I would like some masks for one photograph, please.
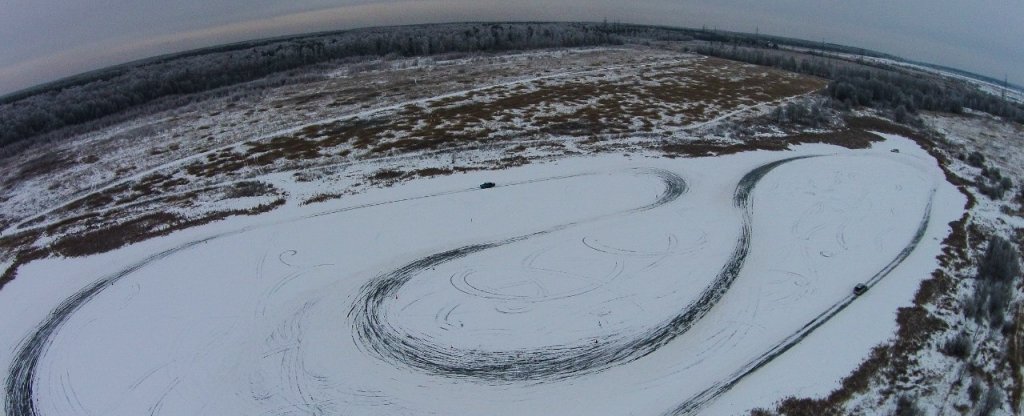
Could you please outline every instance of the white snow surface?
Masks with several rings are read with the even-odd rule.
[[[699,410],[704,414],[738,414],[790,395],[826,395],[879,343],[893,335],[897,307],[909,305],[918,286],[935,268],[947,225],[961,215],[964,199],[945,179],[936,162],[910,140],[890,135],[867,151],[822,145],[803,145],[786,152],[763,151],[696,159],[626,158],[619,155],[583,156],[510,169],[417,180],[323,204],[286,207],[257,217],[233,218],[87,258],[42,260],[28,264],[0,294],[0,367],[7,369],[20,345],[60,302],[87,286],[159,252],[210,237],[216,237],[153,261],[117,280],[76,310],[55,332],[41,358],[34,383],[35,408],[41,415],[546,414],[665,414],[716,383],[728,379],[849,295],[853,287],[884,269],[912,241],[932,201],[925,235],[906,259],[867,292],[802,341]],[[350,312],[369,283],[418,259],[468,245],[529,237],[447,261],[416,274],[383,304],[384,329],[459,351],[512,352],[593,344],[597,347],[635,338],[675,317],[703,293],[735,250],[742,231],[743,211],[733,203],[738,180],[757,166],[795,156],[814,156],[779,165],[760,181],[751,195],[750,251],[737,278],[722,298],[692,327],[649,354],[578,375],[505,381],[439,375],[376,355],[355,332]],[[642,211],[666,191],[657,170],[672,172],[685,180],[689,191],[669,203]],[[496,181],[496,189],[477,189],[482,181]]]

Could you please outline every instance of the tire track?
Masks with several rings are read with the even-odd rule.
[[[116,272],[103,276],[63,301],[18,344],[8,370],[4,386],[5,397],[4,408],[7,416],[39,416],[34,395],[34,386],[41,361],[56,335],[73,314],[107,288],[153,263],[208,242],[244,233],[256,229],[345,212],[398,203],[479,191],[476,187],[468,188],[379,202],[370,203],[326,211],[290,219],[248,226],[181,244],[144,258]],[[640,209],[649,209],[669,201],[686,191],[685,181],[663,193],[659,199],[650,206]],[[581,173],[511,183],[500,186],[515,186],[592,175],[596,173]],[[646,172],[658,175],[673,175],[666,171],[637,169],[642,173]]]
[[[364,286],[349,314],[358,340],[367,351],[396,366],[406,366],[428,373],[447,377],[470,378],[499,383],[518,381],[552,381],[581,376],[637,360],[652,353],[687,331],[708,313],[729,289],[741,270],[749,251],[753,210],[750,196],[760,179],[780,165],[813,156],[803,156],[782,159],[759,166],[743,176],[735,189],[733,204],[742,211],[742,230],[733,252],[714,280],[701,294],[674,317],[634,338],[601,337],[583,340],[573,345],[552,345],[539,348],[490,351],[475,349],[456,349],[439,345],[428,339],[403,332],[388,323],[386,302],[396,297],[403,286],[425,270],[481,252],[563,230],[579,224],[597,221],[613,216],[628,215],[655,208],[673,201],[686,191],[682,178],[663,172],[656,172],[666,184],[666,191],[658,201],[646,206],[579,222],[560,225],[541,231],[486,243],[463,246],[419,259],[379,276]]]
[[[663,206],[676,200],[687,192],[687,184],[680,176],[664,170],[634,170],[639,174],[655,175],[665,184],[665,191],[653,202],[644,206],[492,242],[463,246],[424,257],[377,277],[363,287],[349,313],[356,339],[369,351],[389,362],[448,377],[470,378],[499,383],[517,381],[555,381],[589,374],[645,357],[685,333],[704,317],[727,292],[743,267],[750,248],[753,212],[752,192],[763,177],[782,164],[815,156],[802,156],[783,159],[761,165],[745,174],[736,186],[732,204],[742,212],[741,233],[729,258],[710,285],[675,316],[634,338],[628,339],[610,337],[588,339],[578,345],[559,345],[530,350],[488,351],[451,349],[432,344],[429,340],[402,333],[389,324],[384,304],[423,270],[487,250],[557,232],[582,224],[617,216],[634,214]],[[18,346],[5,383],[5,409],[8,416],[38,416],[33,389],[40,363],[56,335],[73,314],[107,288],[152,263],[207,242],[260,228],[343,212],[396,203],[476,191],[471,188],[343,208],[270,223],[249,226],[185,243],[147,257],[119,271],[106,275],[60,303]],[[665,413],[675,415],[693,415],[748,376],[790,349],[851,304],[857,297],[848,295],[824,312],[731,375]],[[873,288],[913,252],[928,228],[935,193],[933,189],[915,235],[897,256],[864,283]],[[584,173],[506,184],[511,186],[590,175],[595,173]]]
[[[746,363],[742,368],[731,375],[728,379],[720,381],[682,403],[674,409],[664,414],[669,415],[691,415],[696,414],[705,406],[732,388],[743,379],[764,366],[793,347],[850,305],[859,297],[853,294],[849,294],[804,325],[796,332],[790,335],[775,345],[764,354]],[[898,266],[914,251],[926,232],[930,221],[932,208],[936,189],[932,188],[924,213],[917,229],[910,242],[887,264],[864,283],[870,289],[883,279]]]

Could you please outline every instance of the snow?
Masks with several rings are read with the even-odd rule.
[[[50,339],[35,375],[36,409],[43,415],[88,414],[662,414],[736,373],[850,294],[852,287],[881,271],[913,241],[924,215],[929,219],[922,238],[901,264],[824,325],[702,409],[709,414],[733,414],[772,403],[785,395],[826,395],[875,345],[893,335],[895,309],[909,304],[920,281],[936,269],[940,242],[962,211],[963,197],[946,181],[935,161],[908,139],[890,136],[872,149],[855,151],[824,145],[804,145],[786,153],[761,151],[698,159],[628,158],[617,155],[582,156],[504,170],[416,180],[312,206],[291,205],[257,217],[229,219],[87,258],[42,260],[26,265],[0,295],[0,323],[0,364],[7,369],[20,344],[56,305],[84,287],[137,264],[142,267],[116,280],[73,312]],[[650,353],[571,373],[485,377],[435,373],[380,352],[353,326],[353,313],[375,281],[420,259],[461,247],[498,242],[503,244],[437,263],[416,273],[380,305],[381,330],[431,345],[442,364],[463,365],[459,358],[479,354],[516,362],[515,354],[558,351],[599,352],[644,336],[696,302],[737,249],[746,219],[733,194],[742,178],[758,166],[796,156],[812,156],[778,165],[757,184],[751,196],[749,256],[729,290],[696,322]],[[665,202],[667,175],[685,179],[686,192]],[[165,257],[147,261],[152,254],[179,248]],[[484,180],[499,184],[491,190],[476,188]]]

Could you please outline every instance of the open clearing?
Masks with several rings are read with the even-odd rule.
[[[234,209],[259,211],[289,194],[298,201],[357,189],[360,182],[402,177],[374,177],[372,172],[342,175],[348,180],[317,181],[324,171],[370,166],[367,162],[418,159],[437,151],[501,151],[496,161],[464,156],[432,173],[520,165],[539,155],[560,155],[601,150],[640,138],[687,142],[690,132],[744,112],[764,111],[769,105],[811,93],[824,86],[823,80],[719,59],[651,49],[600,49],[533,53],[442,63],[403,62],[411,67],[362,73],[349,68],[316,83],[272,91],[242,106],[227,98],[146,117],[17,160],[0,174],[0,182],[6,185],[0,198],[0,237],[34,233],[52,239],[136,220],[158,211],[166,214],[161,222],[174,225],[188,222],[187,218],[219,216],[227,210],[221,200],[232,199],[232,185],[254,178],[266,180],[269,173],[296,173],[273,178],[274,185],[244,200],[226,203]],[[81,242],[66,241],[64,254],[85,254]]]
[[[1018,126],[966,106],[960,115],[919,111],[904,123],[885,103],[851,108],[830,94],[839,72],[814,70],[861,63],[810,55],[789,67],[827,79],[689,53],[706,41],[658,41],[616,46],[335,60],[208,93],[174,98],[47,143],[46,139],[0,161],[0,353],[1,397],[7,416],[298,414],[893,414],[909,399],[927,414],[969,414],[988,401],[999,414],[1020,410],[1024,329],[1017,320],[996,321],[981,270],[999,237],[1012,252],[1024,233]],[[1019,279],[1002,307],[1007,316],[1024,316]],[[773,48],[723,47],[757,56]]]
[[[8,415],[269,414],[642,414],[731,413],[770,403],[785,394],[826,392],[876,344],[891,334],[895,308],[908,303],[921,280],[936,268],[940,243],[961,213],[964,198],[945,179],[935,160],[909,140],[893,136],[864,151],[810,143],[785,152],[757,151],[724,156],[685,159],[578,156],[497,171],[417,179],[320,204],[287,206],[257,217],[234,217],[89,257],[29,262],[0,294],[0,308],[3,333],[27,336],[4,338],[0,367],[10,368],[4,392]],[[852,288],[863,281],[872,289],[854,298]],[[498,183],[494,189],[478,189],[484,180]]]

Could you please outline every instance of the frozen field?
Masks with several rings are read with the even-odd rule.
[[[731,414],[770,404],[785,394],[815,395],[829,392],[873,347],[893,334],[895,309],[909,303],[921,280],[931,273],[949,222],[960,217],[963,199],[929,155],[908,140],[891,136],[867,151],[805,144],[787,152],[758,151],[718,157],[684,159],[584,156],[502,170],[420,179],[317,205],[289,205],[261,216],[232,218],[90,257],[33,261],[0,294],[3,333],[0,366],[9,370],[2,393],[8,415],[593,414]],[[851,294],[858,282],[872,286],[862,297]],[[484,180],[498,183],[494,189],[477,189]]]

